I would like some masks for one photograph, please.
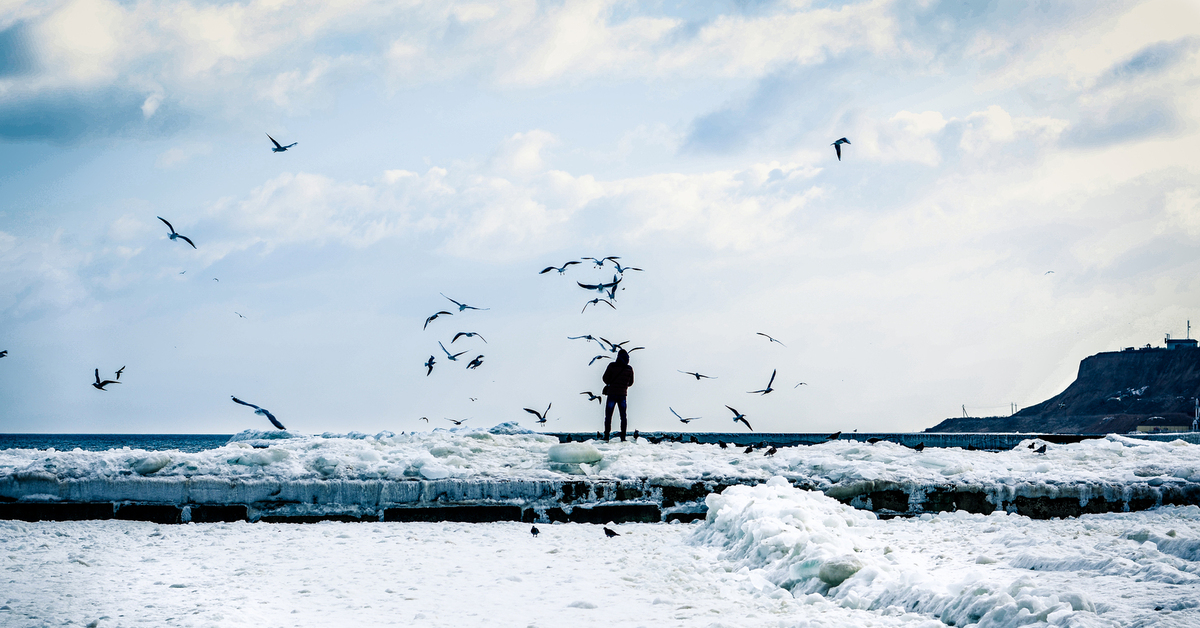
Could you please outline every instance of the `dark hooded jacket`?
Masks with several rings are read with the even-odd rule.
[[[601,393],[614,399],[622,399],[626,397],[628,388],[634,384],[634,371],[630,365],[628,352],[622,349],[614,362],[608,365],[603,376],[603,381],[606,385]]]

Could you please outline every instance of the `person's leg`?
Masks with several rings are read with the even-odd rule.
[[[618,402],[621,425],[620,438],[623,443],[626,439],[627,425],[627,399],[623,398]]]
[[[606,399],[605,411],[604,440],[608,441],[611,430],[612,417],[614,408],[616,404],[616,400],[610,397]]]

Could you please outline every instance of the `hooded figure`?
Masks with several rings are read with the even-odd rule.
[[[621,348],[615,361],[607,366],[603,376],[604,387],[602,392],[606,397],[604,439],[609,440],[614,407],[619,407],[621,423],[620,438],[623,443],[626,439],[627,423],[627,405],[626,398],[628,388],[634,384],[634,372],[629,363],[629,353]]]

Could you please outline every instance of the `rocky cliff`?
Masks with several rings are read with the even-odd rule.
[[[1025,408],[1010,417],[968,418],[948,419],[925,431],[932,432],[1029,432],[1052,433],[1121,433],[1134,430],[1139,423],[1154,416],[1190,423],[1194,406],[1193,398],[1200,397],[1200,349],[1179,349],[1146,348],[1102,353],[1085,358],[1081,363],[1076,380],[1061,393],[1039,404]]]

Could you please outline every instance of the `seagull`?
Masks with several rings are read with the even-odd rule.
[[[525,411],[534,415],[538,417],[537,423],[541,424],[545,424],[548,419],[548,413],[552,405],[552,402],[543,413],[540,413],[535,410],[528,408],[524,408]]]
[[[532,536],[536,538],[539,535],[540,531],[534,524],[531,528],[530,532],[531,532]]]
[[[585,311],[587,306],[590,305],[602,303],[606,304],[610,306],[610,308],[615,309],[615,306],[609,300],[602,298],[597,298],[591,300],[586,303],[581,311],[581,315]]]
[[[219,279],[214,277],[213,280],[219,282]]]
[[[711,378],[715,379],[715,377],[704,375],[697,372],[687,372],[680,370],[678,372],[690,375],[695,377],[697,381],[703,378]]]
[[[579,264],[582,262],[573,260],[565,263],[562,267],[558,267],[550,266],[539,272],[539,274],[544,274],[552,270],[557,270],[560,275],[565,273],[565,270],[571,265]]]
[[[8,350],[2,350],[4,351],[0,351],[0,358],[6,357],[8,353]]]
[[[749,454],[753,452],[754,448],[752,445],[751,446],[747,446],[743,453],[745,454]]]
[[[1035,453],[1039,454],[1043,454],[1045,453],[1047,449],[1047,445],[1046,444],[1042,444],[1039,448],[1035,450]]]
[[[428,423],[429,421],[429,419],[428,418],[423,416],[424,417],[421,417],[417,420],[422,420]]]
[[[174,229],[172,225],[165,219],[161,217],[158,217],[159,220],[166,224],[170,230],[169,238],[172,240],[181,239],[185,241],[195,249],[196,249],[196,245],[187,237],[177,233]]]
[[[235,311],[234,313],[239,316],[239,317],[244,319],[247,318],[246,316],[242,315],[239,313]]]
[[[184,274],[186,274],[186,270],[182,271],[177,274],[183,275]]]
[[[591,335],[582,335],[584,336],[566,337],[570,340],[577,339],[584,339],[588,341],[592,341],[596,342],[602,346],[600,347],[607,349],[602,341]]]
[[[734,413],[733,422],[741,422],[747,426],[752,432],[753,430],[745,416],[745,415],[739,412],[735,409],[727,405],[725,406]]]
[[[603,530],[607,538],[612,538],[621,535],[605,526]]]
[[[617,256],[609,256],[601,259],[590,257],[585,257],[580,259],[585,260],[591,260],[595,263],[597,267],[603,267],[605,261],[612,260],[614,261],[621,258]]]
[[[588,395],[588,402],[595,401],[603,405],[603,397],[599,395],[596,395],[590,391],[580,392],[581,395]]]
[[[760,332],[756,332],[757,335],[761,335],[767,338],[772,342],[778,343],[786,347],[782,342],[778,340],[767,334]]]
[[[475,369],[483,363],[482,357],[485,357],[481,354],[469,362],[466,368],[469,369]]]
[[[793,387],[796,388],[797,388],[802,385],[807,385],[807,383],[805,382],[800,382]]]
[[[106,392],[105,386],[109,384],[119,384],[120,382],[113,380],[105,380],[101,381],[98,372],[98,367],[95,371],[96,382],[92,384],[95,388]]]
[[[117,381],[118,380],[125,369],[127,367],[123,366],[115,372],[116,376]]]
[[[1052,274],[1055,272],[1052,270],[1050,270],[1043,274],[1045,275]]]
[[[717,444],[721,449],[727,449],[727,444],[723,441],[719,440],[718,439]]]
[[[842,433],[841,430],[830,435],[825,437],[825,440],[830,441],[839,439]]]
[[[465,421],[469,420],[469,418],[467,419],[458,420],[446,418],[445,420],[447,420],[453,423],[457,426],[461,426]]]
[[[597,355],[590,360],[588,364],[589,366],[593,364],[595,361],[603,359],[611,359],[610,356],[602,355]]]
[[[916,445],[913,449],[918,452],[922,451],[925,447],[924,441]]]
[[[773,370],[773,372],[767,387],[764,389],[753,391],[747,391],[751,394],[760,393],[763,395],[767,394],[773,391],[772,385],[776,375],[776,370]]]
[[[254,413],[268,418],[275,427],[281,430],[287,430],[269,411],[256,405],[242,401],[231,395],[231,399],[236,403],[254,408],[255,409]]]
[[[268,134],[267,134],[269,139],[273,142],[274,146],[271,151],[278,153],[287,151],[290,148],[298,144],[298,141],[286,146],[283,146],[277,141]]]
[[[776,447],[775,446],[771,446],[764,454],[764,456],[769,457],[773,457],[774,454],[778,451]]]
[[[669,409],[682,423],[687,424],[691,421],[696,420],[703,417],[693,417],[685,418],[679,415],[673,408],[669,407]]]
[[[481,308],[468,305],[462,303],[450,298],[445,295],[440,293],[444,297],[451,301],[453,303],[458,306],[460,312],[465,311],[466,309],[483,310],[487,310],[491,308]]]
[[[840,145],[845,144],[850,145],[850,141],[844,137],[837,140],[832,144],[835,148],[837,155],[839,162],[841,158],[841,150]]]
[[[443,350],[446,354],[448,359],[451,361],[457,361],[458,356],[462,355],[468,351],[459,352],[455,354],[451,354],[444,346],[439,340],[439,345]]]
[[[426,329],[429,323],[436,319],[441,315],[452,315],[452,312],[442,310],[428,317],[425,322],[423,329]]]
[[[481,335],[476,332],[459,332],[452,338],[452,343],[461,337],[465,336],[468,337],[473,337],[477,336],[486,343],[487,341]]]
[[[623,274],[626,270],[639,271],[643,271],[643,269],[629,266],[622,267],[618,262],[614,261],[614,264],[618,273]]]

